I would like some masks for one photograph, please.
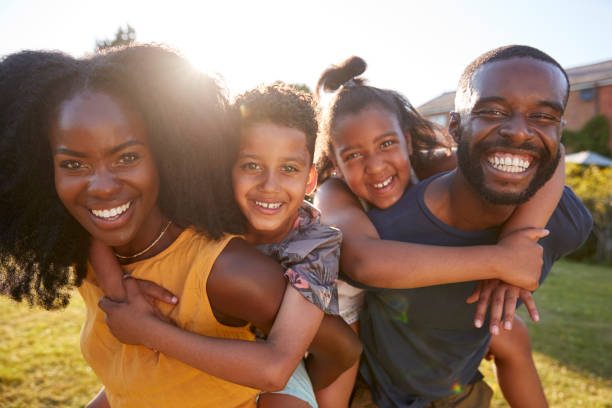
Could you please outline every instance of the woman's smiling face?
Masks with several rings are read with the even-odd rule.
[[[50,141],[54,165],[56,191],[61,201],[74,218],[95,238],[106,244],[129,252],[130,248],[144,247],[154,240],[163,220],[157,204],[159,182],[157,170],[150,147],[143,120],[138,113],[111,95],[95,91],[85,91],[73,95],[63,102],[52,125]]]

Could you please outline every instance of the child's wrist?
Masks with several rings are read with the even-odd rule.
[[[507,266],[511,260],[507,259],[507,249],[502,245],[498,244],[492,246],[493,250],[493,256],[489,257],[490,262],[489,263],[491,268],[494,272],[492,279],[498,279],[503,281],[507,280],[508,267]]]

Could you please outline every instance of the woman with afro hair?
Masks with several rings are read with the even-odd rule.
[[[73,287],[78,287],[88,311],[81,335],[81,351],[105,387],[89,407],[192,406],[254,407],[258,390],[280,390],[288,379],[278,374],[294,370],[272,364],[260,364],[257,370],[242,368],[253,365],[255,342],[249,323],[265,332],[286,350],[306,349],[315,333],[304,333],[298,329],[270,332],[276,316],[284,317],[281,306],[286,286],[280,266],[233,234],[243,233],[243,218],[233,199],[230,174],[231,163],[225,142],[233,127],[228,123],[226,95],[214,80],[192,69],[182,57],[160,46],[137,46],[117,49],[86,59],[76,59],[58,52],[26,51],[6,56],[0,65],[0,293],[50,310],[67,305]],[[88,260],[110,246],[127,275],[137,279],[124,280],[125,286],[151,281],[181,298],[157,304],[162,315],[177,326],[210,340],[210,351],[201,356],[206,373],[181,363],[181,350],[167,356],[149,348],[122,344],[112,335],[97,304],[104,294],[119,300],[126,294],[120,280],[99,268],[94,271]],[[310,373],[325,372],[327,384],[352,363],[352,355],[340,352],[347,345],[333,344],[337,334],[332,323],[319,331],[311,347]],[[232,354],[218,354],[214,337],[237,339]],[[161,301],[170,297],[157,289],[144,290]]]

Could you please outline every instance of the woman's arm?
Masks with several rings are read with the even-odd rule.
[[[131,344],[142,344],[208,373],[227,380],[267,391],[282,389],[302,358],[316,333],[323,317],[323,312],[290,286],[285,292],[285,282],[279,265],[240,240],[233,240],[218,258],[207,282],[207,292],[218,321],[240,325],[250,322],[270,334],[265,342],[255,342],[209,337],[185,331],[162,321],[156,317],[151,305],[141,297],[131,278],[125,282],[128,296],[126,302],[114,302],[105,299],[99,304],[108,314],[107,320],[112,332],[122,341]],[[346,356],[348,352],[332,343],[329,354]],[[349,366],[356,360],[355,356],[350,359]],[[342,372],[342,368],[337,368],[338,373]]]
[[[112,249],[92,237],[89,253],[89,261],[96,274],[96,281],[106,297],[117,301],[124,300],[126,296],[126,292],[123,283],[124,273],[117,261]],[[140,289],[152,305],[155,300],[170,304],[175,304],[179,301],[171,292],[152,282],[145,280],[136,279]]]
[[[531,238],[524,238],[530,235],[544,233],[532,230],[519,233],[521,240],[515,236],[508,239],[507,246],[487,245],[467,247],[446,247],[385,240],[381,240],[375,228],[364,212],[356,198],[344,183],[336,179],[329,179],[320,187],[315,198],[315,204],[321,209],[322,223],[335,226],[341,229],[344,237],[341,249],[341,270],[354,280],[369,286],[389,288],[411,288],[458,282],[498,278],[518,286],[532,289],[536,289],[540,271],[542,250]],[[518,260],[515,253],[523,254]]]

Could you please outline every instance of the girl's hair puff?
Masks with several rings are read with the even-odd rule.
[[[71,287],[80,285],[86,273],[86,262],[89,244],[89,234],[65,209],[55,190],[52,159],[49,142],[49,130],[62,102],[81,91],[99,91],[113,95],[140,113],[143,117],[160,178],[159,204],[164,214],[183,227],[192,226],[212,238],[219,238],[223,232],[240,232],[243,226],[235,221],[239,212],[233,201],[223,140],[227,137],[227,104],[225,94],[215,81],[195,71],[178,54],[159,46],[134,46],[114,50],[86,59],[78,60],[60,53],[26,51],[5,57],[0,64],[0,191],[0,278],[0,292],[18,301],[24,300],[48,309],[65,306],[68,302]]]
[[[367,85],[365,79],[359,77],[366,69],[367,65],[362,58],[354,56],[336,66],[332,66],[324,71],[319,78],[316,88],[316,96],[319,101],[321,90],[329,92],[337,91],[323,112],[317,146],[317,156],[316,163],[320,184],[333,174],[333,146],[332,142],[338,121],[346,115],[357,114],[367,107],[377,106],[396,116],[403,131],[411,136],[413,151],[411,158],[413,163],[423,159],[423,155],[418,153],[432,150],[437,147],[450,148],[453,144],[452,139],[443,130],[424,118],[420,114],[404,96],[393,90],[382,89]]]

